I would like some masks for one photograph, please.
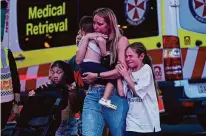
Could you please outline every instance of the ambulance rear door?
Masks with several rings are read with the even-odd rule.
[[[76,51],[75,39],[78,31],[78,17],[77,13],[78,8],[76,0],[23,0],[6,0],[5,5],[6,10],[5,14],[4,36],[2,37],[3,41],[3,45],[10,48],[14,55],[18,69],[21,85],[21,92],[35,89],[43,83],[48,80],[49,70],[51,63],[57,60],[68,60],[75,55]]]
[[[24,68],[47,63],[52,62],[56,60],[66,60],[71,58],[75,53],[76,49],[75,43],[75,39],[78,29],[77,8],[77,4],[76,0],[39,0],[36,1],[32,0],[8,0],[7,2],[8,4],[6,13],[5,24],[5,29],[3,41],[3,45],[7,46],[11,49],[14,54],[17,64],[18,68]]]
[[[206,98],[206,1],[204,0],[179,0],[179,8],[177,8],[177,16],[178,34],[180,42],[183,70],[183,77],[184,81],[182,83],[184,86],[187,97],[192,98]]]

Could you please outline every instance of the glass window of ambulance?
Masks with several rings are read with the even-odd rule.
[[[59,1],[55,0],[40,0],[36,1],[32,0],[28,0],[24,1],[18,1],[17,4],[17,25],[19,44],[21,49],[25,51],[48,48],[66,46],[71,45],[75,45],[75,40],[78,28],[77,11],[77,1],[75,0],[63,0]]]
[[[6,11],[7,4],[5,0],[1,1],[1,9],[0,7],[1,11],[0,10],[1,13],[1,40],[2,42],[3,38],[5,23]]]
[[[199,33],[206,34],[206,9],[205,4],[206,4],[204,0],[200,0],[196,1],[190,0],[191,1],[180,0],[179,17],[179,21],[181,28],[191,31]]]
[[[148,0],[148,2],[142,1],[138,1],[136,5],[133,0],[128,0],[128,3],[125,3],[125,0],[97,0],[99,1],[93,0],[86,0],[88,1],[83,0],[79,0],[80,4],[79,10],[80,12],[79,16],[80,18],[85,15],[92,15],[93,11],[98,8],[101,7],[106,7],[110,8],[114,11],[116,15],[121,29],[122,29],[125,36],[130,39],[135,38],[140,38],[145,37],[156,36],[159,34],[158,27],[157,6],[157,1],[155,0]],[[137,16],[134,20],[133,18],[135,11],[135,5],[136,7],[137,13],[139,17],[139,20]],[[128,20],[127,13],[131,16],[130,23],[126,20]],[[142,21],[143,22],[135,26],[135,24],[136,24]],[[130,6],[130,10],[128,13],[128,6]],[[87,6],[84,5],[89,5]]]

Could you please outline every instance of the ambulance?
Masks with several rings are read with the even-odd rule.
[[[130,43],[137,42],[141,42],[147,47],[149,55],[151,56],[156,79],[160,89],[160,96],[159,105],[161,116],[161,121],[170,124],[177,124],[181,122],[185,115],[195,115],[202,126],[206,129],[206,0],[3,0],[1,3],[1,14],[2,18],[1,33],[2,44],[12,50],[16,61],[21,82],[21,93],[25,92],[35,88],[45,82],[48,78],[48,71],[50,64],[56,60],[69,60],[74,56],[76,51],[75,38],[78,31],[78,23],[81,17],[85,15],[92,15],[93,11],[100,7],[107,7],[112,9],[116,14],[118,21],[118,27],[122,29],[124,35],[128,38]]]

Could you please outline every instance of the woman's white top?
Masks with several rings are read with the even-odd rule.
[[[124,88],[124,92],[128,100],[129,106],[129,110],[126,119],[126,131],[140,132],[141,133],[156,132],[161,131],[160,124],[160,118],[158,104],[154,83],[152,71],[151,67],[149,65],[145,64],[141,69],[135,72],[131,72],[131,77],[133,81],[135,84],[135,91],[137,94],[137,96],[134,95],[132,91],[124,80],[123,81]]]

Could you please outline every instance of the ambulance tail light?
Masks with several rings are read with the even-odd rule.
[[[182,105],[185,107],[189,107],[187,108],[191,107],[194,107],[194,102],[192,101],[184,101],[183,103],[182,101]]]
[[[183,78],[182,73],[181,55],[181,52],[179,44],[179,38],[175,36],[163,36],[163,52],[164,62],[165,78],[167,80],[179,80]]]
[[[178,37],[174,36],[163,36],[163,47],[166,48],[179,48],[179,41]]]

